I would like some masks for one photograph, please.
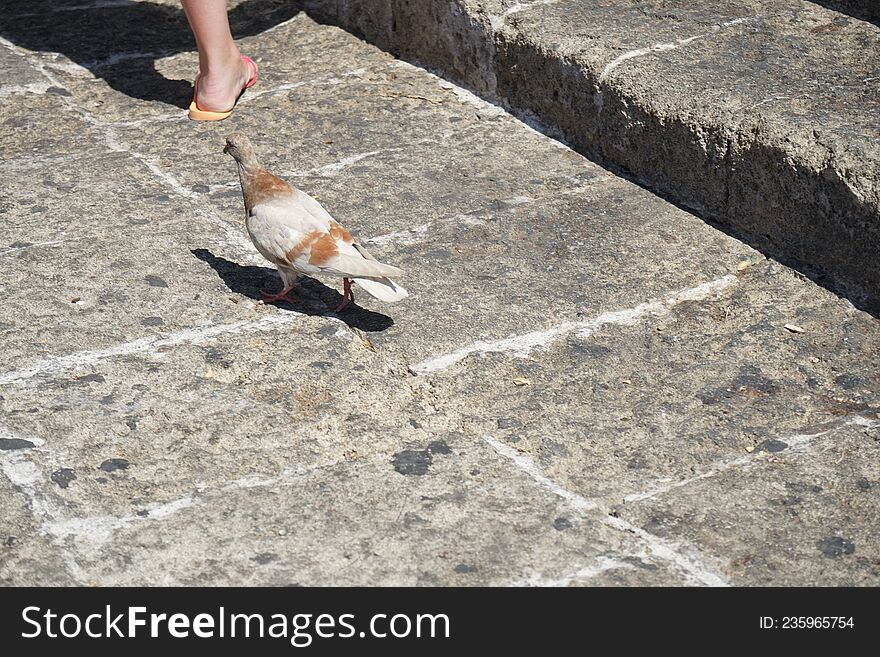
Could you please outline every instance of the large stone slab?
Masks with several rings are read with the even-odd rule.
[[[35,165],[13,178],[6,189],[9,199],[8,220],[0,230],[5,248],[0,254],[4,265],[0,279],[6,303],[0,324],[4,336],[3,369],[7,372],[46,358],[107,347],[167,331],[227,320],[231,321],[255,318],[253,303],[246,309],[229,300],[229,292],[211,269],[193,253],[199,249],[217,248],[229,242],[225,231],[200,217],[188,201],[171,192],[138,160],[124,153],[85,154],[55,166]]]
[[[10,96],[0,107],[0,125],[4,126],[0,140],[0,150],[5,162],[12,160],[30,160],[42,158],[50,154],[55,158],[67,155],[74,155],[82,151],[84,145],[88,151],[93,143],[100,149],[105,148],[103,134],[69,106],[64,97],[68,92],[62,88],[50,86],[44,93],[15,94],[25,102],[9,102]]]
[[[536,461],[553,480],[583,496],[613,505],[660,482],[675,482],[687,479],[725,459],[784,449],[787,439],[837,419],[871,412],[880,405],[876,355],[880,350],[876,322],[794,276],[776,264],[763,261],[742,271],[734,282],[715,295],[702,300],[684,300],[631,320],[599,315],[539,336],[530,343],[525,339],[481,345],[416,365],[430,378],[438,400],[470,399],[468,407],[460,410],[465,428],[475,433],[494,437]],[[784,327],[793,326],[804,332],[795,333]]]

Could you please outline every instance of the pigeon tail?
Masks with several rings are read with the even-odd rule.
[[[334,259],[327,263],[327,267],[335,269],[342,275],[352,278],[361,277],[377,278],[403,275],[403,271],[396,267],[373,260],[363,258],[358,255],[353,256],[346,253],[339,253]]]
[[[351,279],[372,296],[381,301],[390,303],[402,300],[408,296],[408,292],[402,287],[389,278],[381,277],[383,278],[357,278]]]

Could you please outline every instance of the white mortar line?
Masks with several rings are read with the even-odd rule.
[[[195,497],[191,494],[167,503],[152,506],[144,517],[136,514],[119,517],[111,516],[96,516],[48,521],[42,526],[42,530],[60,542],[70,537],[87,540],[92,546],[99,546],[110,540],[116,531],[125,527],[132,523],[154,519],[163,519],[180,511],[195,506]]]
[[[368,69],[363,67],[342,73],[330,73],[313,79],[283,84],[267,89],[251,89],[241,97],[238,103],[239,105],[251,102],[267,94],[274,94],[299,88],[306,86],[334,86],[346,83],[351,78],[361,78]]]
[[[116,121],[103,123],[106,125],[113,128],[126,128],[137,127],[154,124],[165,123],[169,123],[181,121],[187,117],[187,110],[181,109],[172,114],[162,114],[129,121]]]
[[[343,458],[330,461],[297,468],[287,468],[278,475],[266,477],[258,474],[249,475],[223,484],[219,489],[223,491],[240,490],[262,487],[283,486],[299,483],[305,478],[317,472],[334,467],[347,461]],[[391,455],[381,454],[373,457],[373,459],[386,459]]]
[[[633,503],[655,498],[677,489],[687,486],[693,483],[714,477],[735,468],[749,468],[763,461],[763,452],[750,454],[721,460],[711,465],[703,472],[685,479],[657,486],[647,490],[626,495],[622,498],[625,503]],[[872,420],[860,415],[856,415],[841,421],[832,422],[826,429],[820,429],[813,433],[799,433],[777,439],[789,445],[787,450],[799,450],[807,446],[811,441],[852,425],[862,426],[870,428],[880,427],[880,420]]]
[[[651,550],[651,555],[672,563],[680,569],[690,581],[707,586],[727,586],[727,580],[696,556],[687,555],[684,551],[697,552],[692,546],[662,539],[627,521],[600,512],[598,516],[599,521],[615,529],[635,535]],[[484,440],[500,455],[507,459],[543,488],[563,499],[572,507],[583,515],[588,511],[599,508],[597,502],[568,490],[545,475],[539,466],[526,456],[491,436],[484,436]]]
[[[596,502],[579,495],[564,488],[549,478],[542,472],[541,468],[530,459],[504,443],[490,436],[484,436],[484,440],[500,455],[513,462],[516,466],[544,488],[565,500],[574,509],[580,512],[584,512],[596,509],[598,506]]]
[[[15,487],[25,496],[29,508],[35,520],[43,525],[51,519],[50,505],[42,489],[43,479],[36,465],[25,457],[21,452],[25,450],[15,450],[11,452],[0,452],[0,470]],[[76,581],[81,582],[85,581],[83,571],[74,557],[60,541],[52,540],[67,571]],[[12,433],[4,426],[0,424],[0,437],[13,439],[22,437]],[[37,448],[44,444],[43,440],[36,438],[26,438]]]
[[[731,274],[703,284],[671,293],[660,299],[646,302],[629,309],[607,312],[588,320],[562,323],[545,330],[532,332],[494,341],[478,341],[450,353],[436,356],[411,366],[409,370],[415,374],[427,374],[445,370],[462,360],[473,354],[488,353],[509,353],[516,357],[526,357],[533,351],[544,348],[563,337],[573,333],[583,336],[591,335],[608,325],[631,326],[650,316],[665,316],[676,304],[686,301],[698,301],[707,299],[722,292],[737,281],[736,276]]]
[[[536,6],[554,4],[561,0],[535,0],[531,2],[521,2],[514,4],[498,15],[490,15],[490,23],[493,31],[499,30],[504,24],[509,16],[526,11]]]
[[[405,151],[409,149],[427,144],[439,145],[443,143],[433,138],[424,138],[413,142],[398,146],[382,148],[375,150],[353,154],[331,163],[307,170],[282,172],[281,176],[296,177],[323,177],[327,178],[334,177],[341,171],[350,166],[366,159],[387,153],[393,153]]]
[[[0,385],[7,385],[43,374],[63,371],[79,367],[87,367],[106,359],[122,356],[147,352],[155,352],[161,348],[189,344],[199,344],[224,336],[270,331],[277,327],[293,324],[304,316],[299,312],[287,311],[258,319],[218,325],[210,325],[178,331],[162,336],[149,336],[103,349],[82,351],[62,356],[53,356],[37,361],[22,369],[0,374]]]
[[[531,203],[541,200],[550,199],[554,198],[555,195],[566,195],[576,193],[574,187],[545,197],[534,197],[523,194],[501,200],[502,203],[509,207],[514,207]],[[580,191],[580,186],[578,186],[578,191]],[[473,212],[469,214],[474,214]]]
[[[135,51],[115,53],[105,58],[97,60],[90,60],[82,63],[74,62],[74,65],[91,72],[116,65],[123,62],[142,59],[152,59],[157,60],[162,59],[174,54],[173,51],[164,50],[162,51]]]
[[[428,143],[439,144],[438,140],[430,139],[423,139],[404,146],[391,147],[354,154],[322,166],[306,170],[282,171],[277,175],[283,178],[318,177],[329,178],[334,177],[344,169],[358,162],[381,154],[404,151],[408,148]],[[212,193],[221,190],[239,188],[241,184],[236,180],[232,182],[210,185],[208,193]]]
[[[781,100],[787,100],[792,97],[784,95],[771,96],[773,97],[766,98],[753,104],[745,109],[744,111],[750,111],[756,108],[765,104],[773,102],[777,102]]]
[[[309,176],[332,177],[344,169],[356,163],[368,158],[387,152],[397,152],[403,149],[399,147],[391,147],[352,155],[335,162],[302,172],[288,172],[283,175],[296,176]]]
[[[182,185],[174,175],[169,172],[162,169],[153,157],[144,155],[139,152],[123,146],[123,150],[133,156],[143,164],[172,191],[179,196],[192,200],[197,199],[201,196]]]
[[[401,245],[406,245],[420,242],[427,238],[430,228],[436,224],[421,224],[405,229],[372,237],[365,241],[367,244],[380,245],[390,244]]]
[[[413,244],[421,242],[428,238],[431,229],[442,224],[459,224],[472,226],[487,225],[487,221],[480,219],[478,215],[487,214],[487,210],[480,210],[467,213],[462,213],[441,219],[430,223],[413,226],[409,228],[368,238],[365,243],[376,245],[394,244],[399,246]]]
[[[728,21],[714,27],[711,32],[697,35],[667,43],[656,44],[643,48],[631,50],[615,58],[605,66],[598,79],[599,84],[604,82],[608,76],[613,70],[626,61],[632,59],[654,53],[663,52],[677,49],[694,41],[714,35],[723,29],[749,21],[754,19],[748,18],[740,18],[734,20]]]
[[[633,565],[622,560],[601,556],[596,561],[594,565],[583,567],[573,572],[557,578],[547,577],[540,574],[534,574],[522,579],[512,582],[507,586],[516,587],[566,587],[575,582],[591,579],[609,570],[624,569],[633,569]]]
[[[46,54],[53,56],[53,59],[49,61],[41,61],[40,64],[48,69],[77,77],[83,80],[93,81],[99,79],[90,70],[75,62],[71,61],[57,61],[65,56],[59,53],[51,52]]]
[[[40,247],[49,247],[56,246],[83,239],[85,238],[68,238],[70,239],[37,242],[18,247],[10,248],[0,252],[0,257],[6,256],[10,254],[28,249]]]
[[[682,542],[671,541],[658,537],[623,519],[603,514],[601,522],[614,528],[637,536],[651,551],[652,556],[661,558],[679,567],[689,578],[693,582],[700,585],[717,587],[730,586],[727,578],[703,561],[702,556],[686,554],[685,552],[697,552],[696,548]]]
[[[151,506],[146,515],[130,514],[122,516],[102,515],[46,521],[42,527],[42,531],[60,542],[70,538],[88,543],[92,548],[99,547],[111,540],[116,532],[134,523],[152,520],[164,520],[184,510],[201,506],[205,490],[197,489],[175,500]],[[252,474],[216,487],[212,487],[211,492],[220,492],[279,486],[287,486],[295,484],[315,473],[337,465],[346,459],[341,459],[299,468],[287,468],[280,475],[267,477],[257,474]]]
[[[43,82],[31,83],[24,85],[19,85],[13,84],[0,86],[0,98],[6,97],[11,95],[20,94],[29,94],[44,95],[52,85],[47,81]]]

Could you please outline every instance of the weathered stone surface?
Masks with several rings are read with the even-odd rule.
[[[154,116],[188,106],[192,96],[191,77],[197,69],[197,59],[193,54],[194,40],[184,17],[180,3],[166,0],[123,3],[82,2],[75,6],[61,6],[54,0],[30,0],[23,2],[7,2],[4,22],[0,30],[0,36],[21,48],[34,52],[65,88],[96,116],[123,118]],[[237,37],[260,33],[299,13],[296,3],[285,0],[259,0],[255,2],[230,2],[230,24]],[[113,89],[118,95],[107,107],[105,89]],[[179,53],[188,53],[180,58],[173,57]]]

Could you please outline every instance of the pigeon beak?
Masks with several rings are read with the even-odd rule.
[[[230,146],[228,142],[227,142],[223,150],[223,153],[228,155]]]

